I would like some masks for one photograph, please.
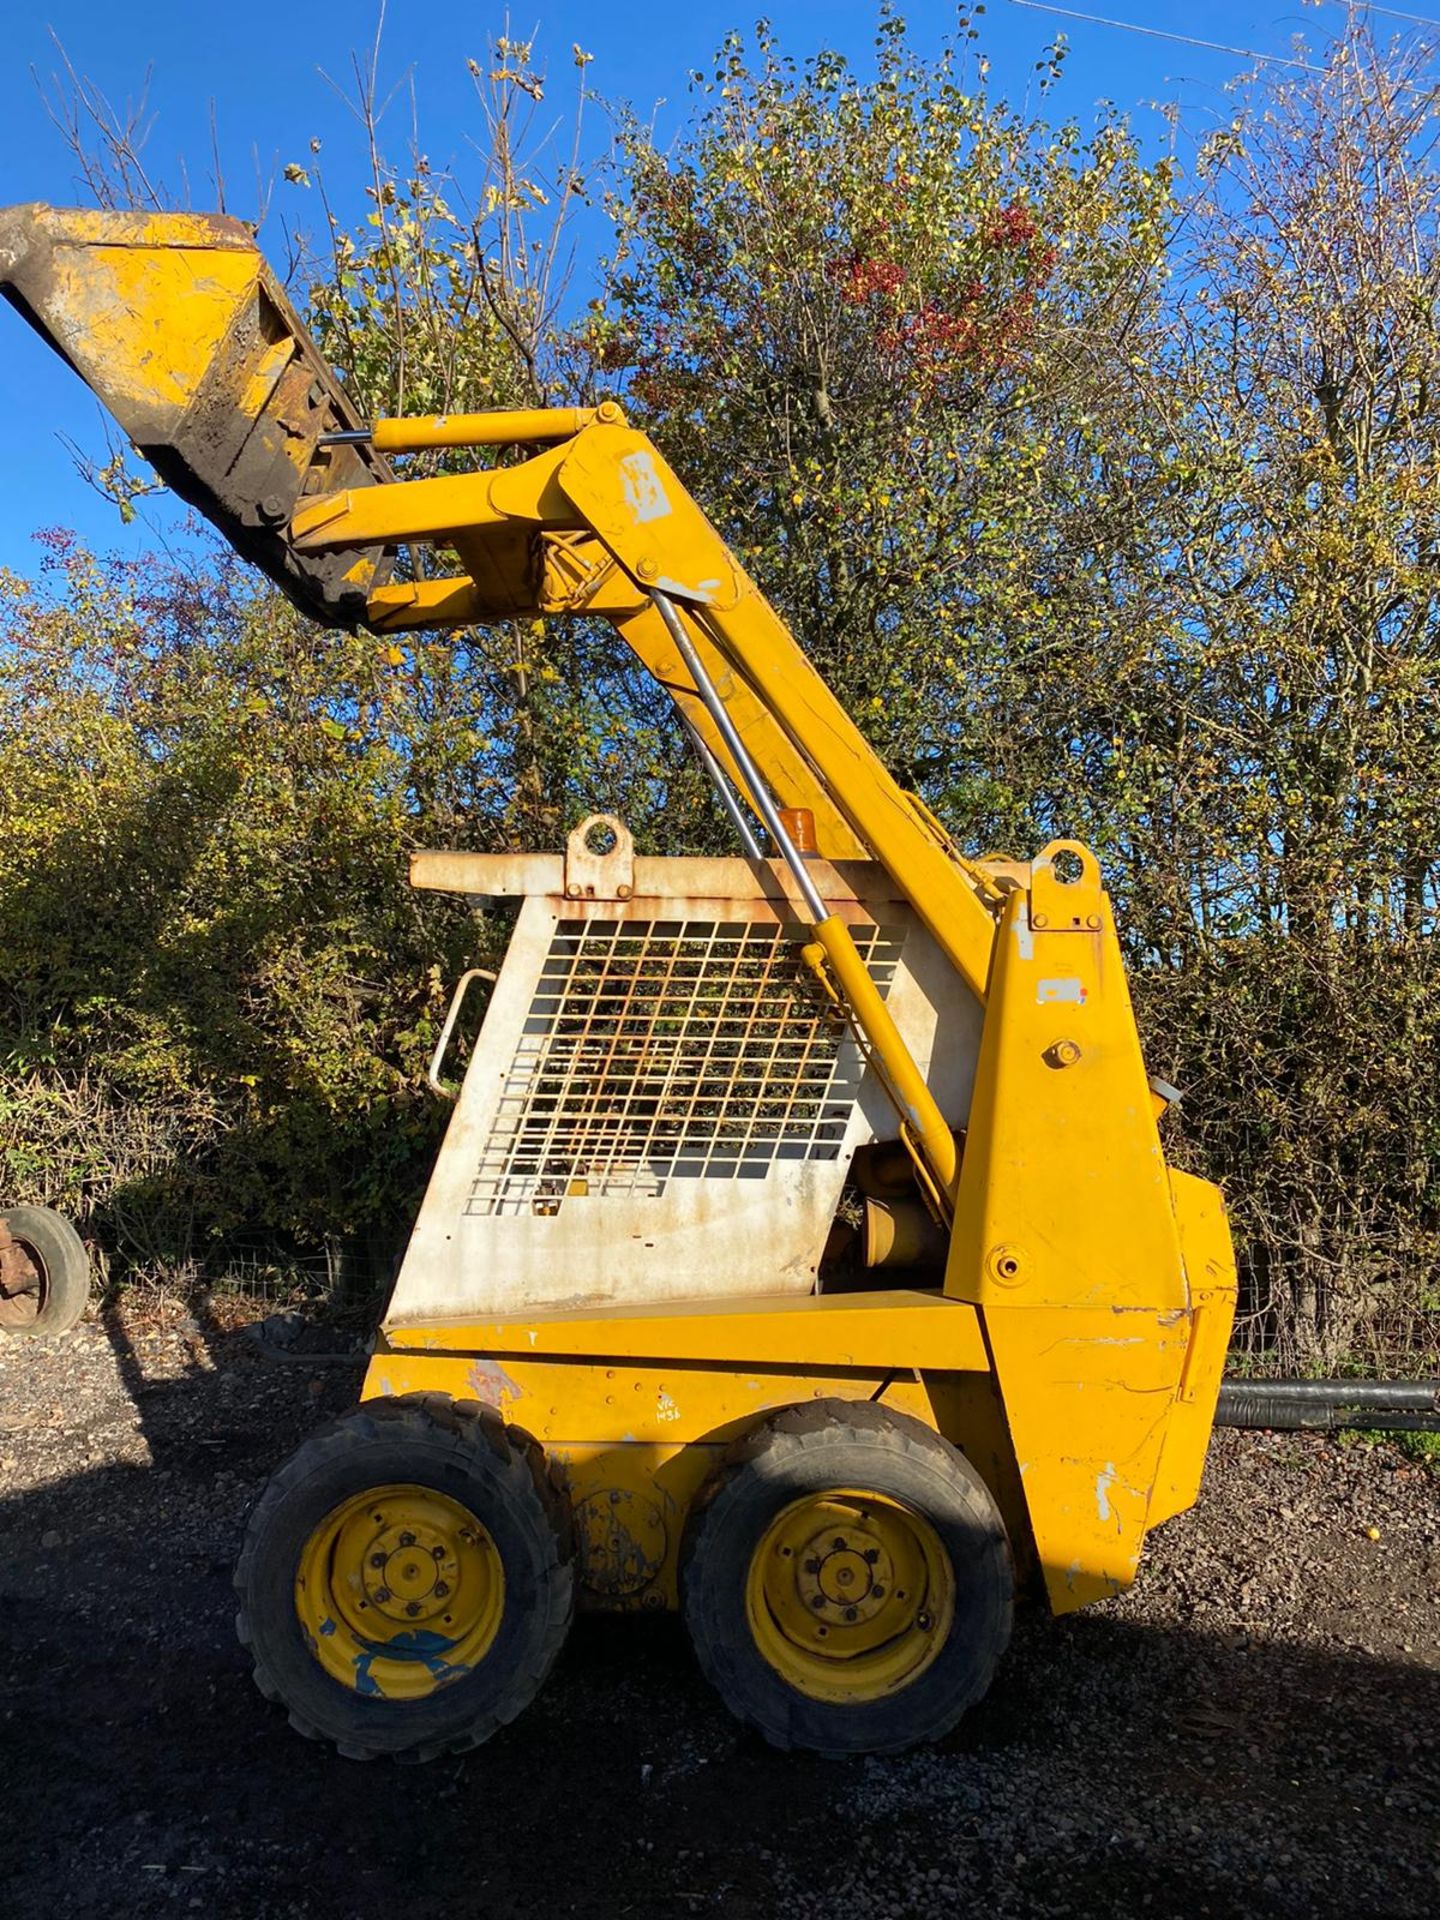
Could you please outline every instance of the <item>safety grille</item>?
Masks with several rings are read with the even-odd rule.
[[[558,924],[506,1079],[466,1210],[469,1214],[554,1213],[566,1199],[617,1194],[659,1196],[670,1180],[763,1178],[775,1161],[833,1160],[840,1148],[864,1070],[860,1049],[798,957],[809,930],[795,924],[576,919]],[[882,994],[888,993],[903,946],[904,929],[863,923],[850,930]]]

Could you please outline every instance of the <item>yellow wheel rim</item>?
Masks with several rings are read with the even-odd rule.
[[[330,1676],[357,1693],[392,1700],[418,1700],[461,1678],[485,1657],[497,1637],[504,1606],[504,1572],[498,1551],[487,1529],[459,1502],[432,1489],[409,1483],[370,1488],[335,1507],[310,1534],[299,1556],[294,1591],[296,1612],[311,1653]]]
[[[831,1490],[791,1502],[768,1527],[753,1553],[746,1584],[747,1622],[756,1647],[770,1666],[793,1688],[812,1699],[845,1705],[881,1699],[911,1685],[932,1663],[947,1640],[954,1619],[955,1585],[949,1558],[931,1522],[906,1505],[871,1491]]]

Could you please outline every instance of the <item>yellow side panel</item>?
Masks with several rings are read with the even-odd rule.
[[[975,1309],[931,1291],[893,1289],[874,1293],[758,1297],[741,1302],[723,1297],[655,1306],[540,1310],[510,1321],[422,1321],[386,1324],[382,1333],[390,1347],[471,1355],[516,1356],[527,1363],[544,1356],[590,1365],[606,1355],[669,1365],[707,1361],[732,1372],[759,1366],[779,1367],[802,1379],[849,1367],[874,1372],[924,1367],[957,1371],[984,1370],[989,1363]]]
[[[1151,1506],[1151,1526],[1191,1507],[1198,1495],[1234,1318],[1237,1284],[1233,1247],[1222,1195],[1215,1185],[1173,1169],[1170,1178],[1192,1299],[1192,1334],[1176,1399],[1171,1413]]]
[[[709,1367],[660,1361],[647,1365],[615,1359],[529,1360],[516,1355],[436,1354],[397,1350],[374,1356],[368,1368],[362,1398],[436,1390],[489,1404],[548,1447],[588,1447],[728,1441],[768,1411],[825,1396],[862,1400],[877,1397],[890,1382],[886,1372],[855,1369],[797,1373],[778,1368]],[[913,1382],[908,1383],[915,1412],[929,1420],[928,1401]]]
[[[1133,1580],[1150,1515],[1150,1502],[1189,1335],[1189,1315],[1183,1312],[1007,1306],[988,1311],[986,1322],[1037,1551],[1053,1611],[1066,1612],[1123,1590]]]
[[[1172,1197],[1113,922],[1094,859],[1083,849],[1059,843],[1033,864],[1031,889],[1008,900],[997,940],[946,1278],[946,1291],[979,1306],[1050,1603],[1061,1612],[1123,1589],[1134,1576],[1191,1331],[1190,1294]],[[1055,861],[1069,852],[1080,870],[1071,884],[1059,882]]]
[[[1169,1184],[1110,907],[1087,852],[1091,883],[1058,890],[1076,896],[1063,915],[1081,926],[1032,925],[1030,897],[1016,892],[1007,903],[997,939],[946,1276],[946,1292],[979,1304],[1184,1307],[1188,1301]]]
[[[678,1558],[686,1517],[697,1493],[735,1438],[768,1412],[818,1397],[874,1399],[933,1424],[928,1397],[913,1380],[890,1380],[878,1373],[792,1374],[775,1369],[750,1373],[662,1363],[651,1367],[595,1360],[545,1361],[394,1350],[372,1359],[361,1399],[413,1392],[438,1392],[495,1406],[511,1422],[542,1442],[548,1457],[562,1472],[573,1510],[582,1606],[610,1610],[673,1608],[678,1604]]]

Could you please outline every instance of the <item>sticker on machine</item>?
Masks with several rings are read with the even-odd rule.
[[[671,508],[650,453],[643,450],[627,455],[620,463],[624,495],[635,522],[641,524],[668,516]]]
[[[1040,979],[1037,984],[1036,1004],[1043,1005],[1064,1003],[1085,1005],[1088,991],[1080,979],[1071,977]]]

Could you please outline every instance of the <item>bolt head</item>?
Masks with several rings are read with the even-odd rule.
[[[386,1557],[383,1553],[377,1552],[371,1555],[370,1562],[371,1567],[378,1570],[383,1568],[386,1562]]]
[[[443,1598],[447,1596],[449,1592],[449,1588],[447,1583],[443,1581],[437,1581],[433,1589],[434,1593],[437,1598]]]
[[[405,1531],[400,1535],[399,1544],[402,1548],[409,1548],[415,1544],[416,1537],[412,1531]]]
[[[405,1610],[408,1617],[416,1617],[420,1612],[420,1607],[418,1602],[412,1601],[407,1604]]]
[[[382,1586],[377,1589],[375,1596],[376,1601],[381,1604],[387,1603],[392,1598],[390,1591],[387,1587]]]

